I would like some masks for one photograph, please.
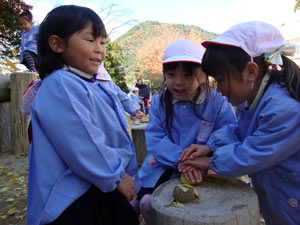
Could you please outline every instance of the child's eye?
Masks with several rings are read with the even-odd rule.
[[[172,72],[168,72],[167,71],[166,76],[173,76],[176,75]]]
[[[187,77],[190,77],[194,75],[192,73],[188,73],[184,75]]]

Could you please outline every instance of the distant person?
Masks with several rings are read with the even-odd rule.
[[[21,51],[20,55],[21,55],[20,61],[22,65],[23,64],[28,68],[30,72],[38,72],[37,69],[38,62],[37,49],[37,39],[39,28],[33,25],[33,17],[30,11],[28,10],[23,11],[18,17],[18,21],[21,25],[24,30],[21,35]]]
[[[135,119],[141,120],[144,114],[140,109],[140,107],[139,102],[132,98],[126,93],[121,90],[119,86],[115,84],[110,75],[105,68],[103,64],[99,67],[97,74],[96,75],[96,80],[100,81],[100,84],[108,91],[109,91],[118,103],[120,107],[118,107],[118,110],[120,110],[120,115],[122,116],[122,120],[126,123],[128,128],[128,122],[127,115],[124,113],[126,112],[130,115],[130,119],[134,121],[137,120]]]
[[[140,210],[147,224],[150,224],[150,196],[157,187],[164,182],[172,178],[180,176],[177,167],[181,153],[187,148],[196,144],[205,144],[208,140],[212,132],[228,124],[236,124],[236,119],[230,103],[223,97],[213,89],[209,87],[208,78],[202,70],[202,57],[205,51],[203,47],[199,44],[190,40],[177,40],[169,45],[164,52],[163,61],[163,66],[164,84],[163,91],[152,99],[149,115],[149,121],[146,128],[145,136],[148,153],[139,171],[139,175],[141,183],[141,190],[138,192],[137,197],[132,203],[136,210]],[[196,169],[188,173],[183,173],[187,180],[194,182],[201,182],[201,171]]]
[[[104,225],[139,224],[139,220],[129,201],[134,197],[138,187],[137,166],[134,146],[129,135],[125,124],[121,117],[118,104],[112,94],[103,87],[94,77],[106,54],[105,43],[107,35],[104,25],[98,14],[89,8],[71,5],[62,5],[49,12],[41,24],[38,39],[38,53],[41,61],[39,74],[42,82],[31,104],[31,118],[33,135],[29,151],[29,162],[27,224],[74,225]]]
[[[149,90],[147,86],[143,83],[142,79],[138,79],[136,85],[135,85],[138,89],[139,87],[139,96],[141,96],[144,102],[144,105],[142,106],[141,104],[141,110],[143,106],[145,107],[145,114],[148,115],[149,111],[148,106],[149,94]]]
[[[140,99],[139,93],[139,89],[137,87],[131,86],[130,88],[129,86],[129,91],[128,96],[135,102],[139,105],[139,108],[141,103],[143,105],[144,103],[142,99]],[[131,120],[133,120],[135,125],[138,125],[139,123],[140,122],[135,119],[142,120],[142,117],[138,116],[131,116]],[[144,114],[144,109],[141,111],[140,112]]]
[[[227,97],[230,102],[239,109],[239,118],[238,125],[226,126],[213,133],[206,145],[199,145],[184,151],[181,157],[182,162],[180,170],[184,172],[197,168],[202,169],[210,168],[217,173],[226,177],[237,177],[249,174],[255,191],[258,197],[260,209],[267,225],[300,225],[300,69],[292,60],[284,55],[291,56],[295,50],[290,44],[286,43],[278,29],[267,23],[252,21],[238,24],[232,27],[215,39],[203,42],[202,45],[207,48],[202,61],[202,67],[204,72],[214,77],[217,82],[217,90]],[[206,154],[214,154],[207,158]]]

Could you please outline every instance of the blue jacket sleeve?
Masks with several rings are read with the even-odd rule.
[[[214,153],[209,166],[216,172],[221,175],[233,177],[249,174],[275,166],[287,159],[299,151],[300,123],[300,113],[299,102],[287,110],[285,102],[274,101],[265,104],[261,111],[253,118],[249,118],[251,121],[248,127],[227,126],[215,132],[211,137],[208,144],[213,149]],[[239,136],[239,130],[249,130],[251,125],[255,129],[249,131],[248,135],[243,139]]]
[[[134,116],[136,115],[136,111],[140,109],[140,105],[135,101],[129,97],[127,93],[123,92],[120,88],[120,87],[115,84],[115,89],[117,93],[118,98],[123,106],[125,111],[131,115]]]

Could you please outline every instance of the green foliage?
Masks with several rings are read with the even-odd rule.
[[[104,62],[104,66],[110,75],[111,75],[112,79],[115,83],[117,85],[121,88],[121,90],[127,93],[129,91],[124,77],[123,75],[125,75],[123,71],[121,66],[123,62],[122,50],[121,49],[119,45],[115,41],[113,42],[107,41],[106,46],[106,52],[107,50],[106,57]]]
[[[9,58],[16,58],[18,50],[20,46],[20,42],[21,32],[18,25],[18,15],[24,10],[31,9],[33,6],[28,5],[22,0],[0,0],[0,12],[1,10],[0,17],[0,45],[3,49],[1,52],[0,58],[6,60]]]

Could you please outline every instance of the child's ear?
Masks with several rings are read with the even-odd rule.
[[[244,70],[246,73],[246,77],[247,75],[246,79],[250,82],[251,82],[255,81],[258,76],[258,65],[254,62],[248,62]]]
[[[51,50],[57,53],[63,53],[65,49],[65,44],[63,40],[59,37],[56,35],[51,35],[48,40],[49,48],[50,46]]]

